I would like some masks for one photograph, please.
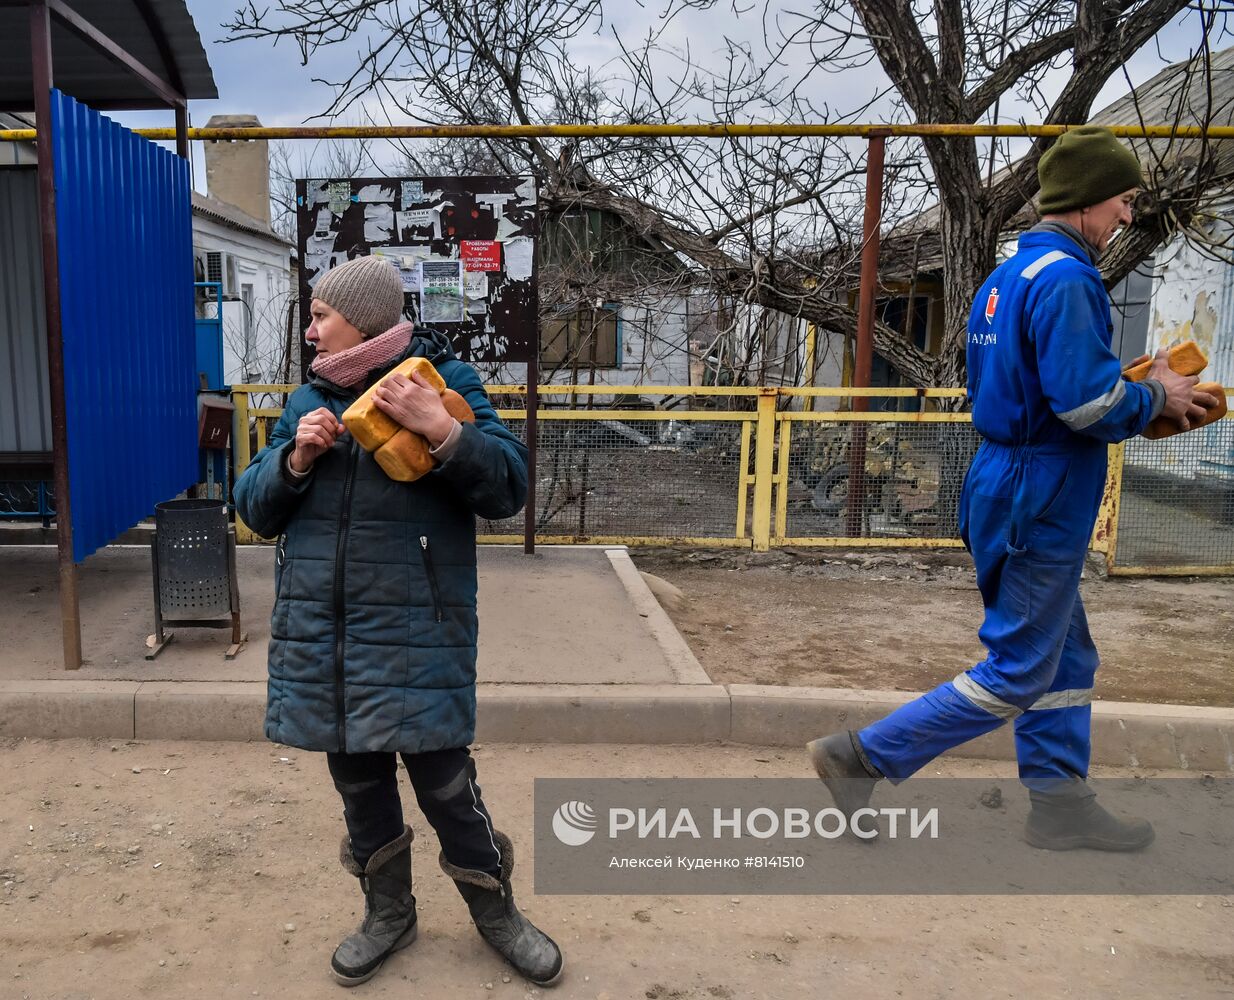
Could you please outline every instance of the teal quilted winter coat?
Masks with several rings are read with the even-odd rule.
[[[416,483],[391,481],[371,457],[347,433],[318,459],[306,480],[293,480],[286,467],[299,418],[322,405],[340,416],[358,394],[397,362],[371,372],[363,384],[348,391],[317,376],[292,394],[269,440],[235,484],[236,512],[262,537],[278,536],[265,735],[272,741],[307,750],[344,752],[393,751],[414,753],[469,745],[474,736],[477,632],[476,515],[493,520],[512,516],[522,508],[527,490],[526,447],[499,420],[473,368],[454,358],[444,335],[418,332],[403,357],[429,357],[448,386],[464,396],[476,415],[475,424],[466,424],[452,457]]]

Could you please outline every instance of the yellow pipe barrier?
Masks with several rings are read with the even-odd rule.
[[[765,388],[758,397],[757,423],[755,445],[755,489],[753,519],[753,547],[755,552],[764,552],[770,549],[774,448],[777,393],[774,388]]]
[[[751,440],[753,425],[751,421],[747,421],[742,424],[742,433],[739,457],[738,497],[736,519],[736,538],[744,541],[746,537],[746,518],[749,488],[755,481],[754,477],[749,471]]]
[[[875,549],[951,549],[963,546],[959,538],[879,536],[875,537],[787,536],[793,423],[970,423],[969,413],[809,411],[778,410],[779,401],[795,397],[872,395],[896,398],[921,395],[916,389],[791,388],[787,387],[591,386],[549,386],[545,395],[701,395],[757,398],[756,409],[724,410],[609,409],[591,410],[557,408],[539,409],[538,416],[548,422],[577,421],[693,421],[741,423],[741,437],[736,477],[736,520],[731,536],[616,535],[536,535],[543,544],[670,545],[744,548],[762,552],[775,547]],[[1230,576],[1231,566],[1119,566],[1116,561],[1125,446],[1110,446],[1109,477],[1090,548],[1105,557],[1110,575]],[[282,415],[280,406],[254,406],[252,395],[289,393],[297,387],[290,384],[235,385],[234,455],[237,475],[252,461],[248,426],[255,418],[258,447],[266,445],[269,421]],[[523,535],[492,534],[479,536],[486,543],[521,544]],[[235,536],[243,544],[260,540],[238,517]],[[496,385],[487,387],[491,394],[517,394],[521,386]],[[498,414],[505,419],[525,419],[526,409],[500,409]],[[931,389],[925,395],[962,397],[962,389]]]
[[[775,482],[776,496],[774,538],[784,538],[787,526],[787,505],[788,501],[792,422],[783,420],[780,424],[779,459]]]
[[[676,138],[841,137],[1054,137],[1082,125],[985,125],[962,123],[908,124],[700,123],[696,124],[520,125],[271,126],[248,128],[187,128],[187,138],[192,141],[231,140],[505,138],[509,139],[653,137]],[[1234,138],[1234,126],[1120,125],[1110,127],[1116,136],[1134,138]],[[0,129],[0,141],[33,142],[37,137],[36,129]],[[135,133],[151,140],[171,141],[177,138],[174,127],[133,129]]]
[[[1108,445],[1107,477],[1098,514],[1090,544],[1090,550],[1104,554],[1108,569],[1113,566],[1122,488],[1122,476],[1125,452],[1125,443]]]
[[[966,396],[968,390],[956,388],[875,387],[860,388],[847,387],[783,387],[776,389],[780,395],[788,397],[854,397],[858,396],[880,398],[961,398]]]
[[[233,419],[232,448],[236,478],[247,468],[252,459],[249,436],[249,393],[241,391],[233,391],[234,408]],[[255,533],[246,525],[237,512],[235,519],[235,531],[237,544],[251,544],[259,540]]]
[[[837,423],[971,423],[971,414],[960,412],[906,411],[788,411],[780,414],[781,421]]]
[[[777,546],[811,548],[810,547],[843,548],[963,548],[963,542],[957,538],[881,537],[807,536],[809,537],[779,537],[775,540]]]
[[[592,545],[629,546],[633,547],[661,545],[666,546],[685,546],[703,548],[749,548],[749,538],[710,536],[662,536],[588,535],[552,535],[536,534],[536,544],[559,545]],[[494,544],[523,545],[524,535],[502,534],[491,535],[479,534],[476,542],[483,544]]]

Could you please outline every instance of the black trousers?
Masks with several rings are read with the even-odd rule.
[[[500,876],[501,856],[493,835],[493,825],[476,782],[476,766],[467,747],[402,755],[419,807],[435,831],[447,861],[460,867]],[[398,837],[404,829],[404,816],[399,793],[396,759],[394,752],[369,752],[326,755],[331,777],[343,801],[345,820],[355,861],[362,866],[381,847]]]

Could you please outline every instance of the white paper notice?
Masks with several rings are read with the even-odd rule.
[[[467,313],[481,315],[487,313],[488,275],[483,271],[464,271],[464,291]]]
[[[420,266],[420,321],[424,323],[460,323],[464,321],[463,262],[456,259],[452,260],[421,261]]]
[[[516,237],[503,242],[503,249],[506,274],[510,280],[523,281],[531,279],[534,250],[534,241],[529,237]]]
[[[433,255],[429,246],[415,246],[373,247],[372,254],[391,260],[399,270],[404,293],[416,293],[420,291],[419,278],[419,265],[421,261],[431,259]]]
[[[506,241],[518,233],[523,227],[506,217],[502,217],[498,223],[498,229],[496,235],[497,240],[502,241]]]
[[[385,187],[379,184],[369,184],[363,186],[355,197],[358,202],[392,202],[395,197],[394,189]]]
[[[394,226],[394,210],[392,205],[384,203],[370,203],[365,204],[365,214],[364,237],[367,243],[377,242],[389,240]]]

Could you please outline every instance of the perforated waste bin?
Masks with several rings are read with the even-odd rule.
[[[224,501],[211,499],[179,499],[157,503],[155,511],[155,536],[152,542],[152,563],[156,630],[148,644],[147,659],[154,659],[175,635],[165,630],[167,626],[232,628],[232,643],[225,655],[227,659],[233,658],[246,637],[241,631],[235,557],[235,538],[227,517],[227,506]]]

